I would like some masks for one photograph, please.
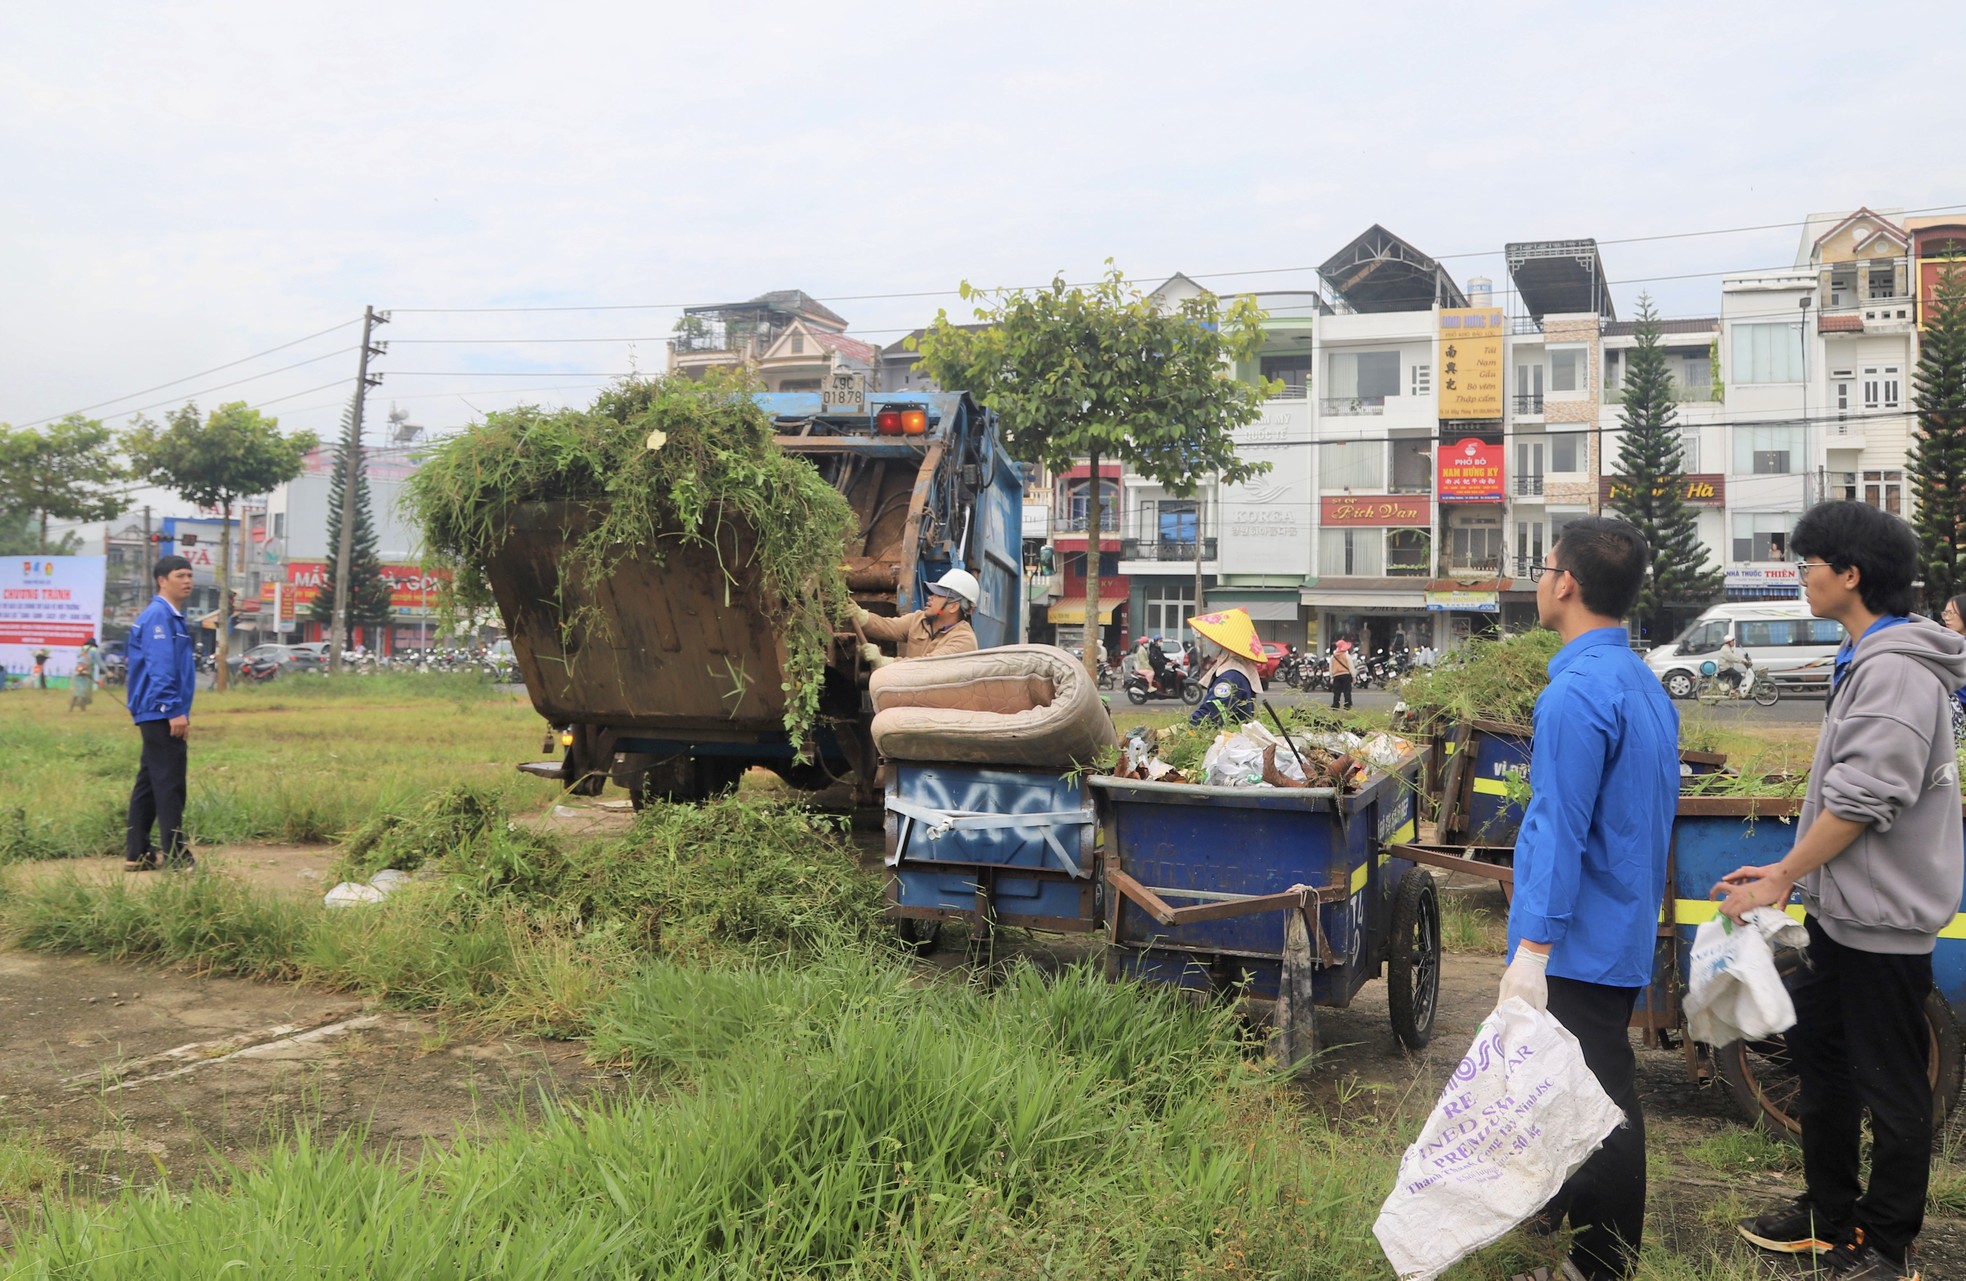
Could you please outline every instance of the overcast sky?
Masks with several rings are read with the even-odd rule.
[[[1966,206],[1966,152],[1957,146],[1957,4],[1290,3],[652,4],[438,2],[272,6],[186,2],[0,6],[0,420],[22,425],[82,408],[119,424],[137,407],[249,399],[290,425],[332,433],[353,382],[353,323],[259,360],[131,396],[359,317],[365,303],[395,311],[371,423],[395,401],[437,431],[523,399],[584,401],[601,373],[660,368],[675,306],[802,287],[883,344],[949,306],[955,284],[1011,285],[1094,275],[1107,256],[1148,284],[1182,270],[1218,290],[1314,287],[1309,268],[1379,221],[1451,266],[1502,281],[1501,245],[1543,237],[1625,238],[1797,222],[1813,210]],[[1799,229],[1781,228],[1605,246],[1611,280],[1715,273],[1615,287],[1621,315],[1649,287],[1668,315],[1715,314],[1719,272],[1790,263]],[[498,314],[415,310],[596,304],[656,309]]]

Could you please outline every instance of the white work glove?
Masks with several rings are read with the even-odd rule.
[[[855,616],[856,626],[864,627],[873,617],[870,612],[865,609],[860,607],[855,607]]]
[[[894,660],[883,655],[877,645],[870,642],[862,645],[860,651],[863,660],[870,669],[877,669],[888,665]]]
[[[1514,997],[1522,997],[1534,1010],[1546,1012],[1548,999],[1547,974],[1548,955],[1519,945],[1515,958],[1508,966],[1501,981],[1498,1002]]]

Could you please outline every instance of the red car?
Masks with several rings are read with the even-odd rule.
[[[1289,647],[1283,643],[1259,640],[1259,645],[1266,657],[1258,664],[1258,674],[1266,685],[1271,681],[1280,663],[1289,652]]]

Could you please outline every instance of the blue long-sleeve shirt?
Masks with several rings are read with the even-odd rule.
[[[184,615],[159,595],[141,612],[127,640],[127,705],[135,723],[189,716],[195,685],[195,653],[191,634]]]
[[[1549,663],[1551,683],[1536,701],[1530,775],[1532,794],[1516,843],[1508,944],[1511,958],[1522,939],[1551,944],[1549,975],[1614,986],[1639,987],[1649,983],[1679,784],[1678,717],[1658,679],[1632,650],[1622,629],[1602,628],[1584,633],[1562,647]]]

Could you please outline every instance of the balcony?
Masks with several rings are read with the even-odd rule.
[[[1512,479],[1510,488],[1512,493],[1518,497],[1540,496],[1544,494],[1544,476],[1540,474],[1526,474],[1518,472]]]
[[[1673,403],[1686,404],[1717,402],[1721,397],[1715,397],[1712,386],[1693,386],[1674,382],[1671,387],[1671,399]],[[1625,387],[1618,387],[1605,389],[1604,403],[1608,405],[1621,405],[1626,401]]]
[[[1518,394],[1513,397],[1513,411],[1516,416],[1541,416],[1544,412],[1544,399],[1542,393]]]
[[[1914,302],[1910,297],[1894,296],[1864,300],[1858,303],[1823,307],[1818,314],[1818,333],[1900,333],[1909,331],[1913,325]]]
[[[1326,416],[1338,417],[1359,416],[1383,416],[1386,411],[1383,397],[1340,397],[1336,398],[1324,398],[1319,401],[1321,413]]]
[[[1089,517],[1085,512],[1057,514],[1054,518],[1054,534],[1085,534],[1089,528]],[[1120,513],[1109,508],[1101,512],[1100,529],[1101,534],[1116,534],[1120,529]]]
[[[1119,559],[1158,562],[1193,562],[1197,555],[1197,543],[1193,540],[1182,541],[1147,539],[1122,539]],[[1217,554],[1217,538],[1209,537],[1201,540],[1199,548],[1200,557],[1204,562],[1215,561]]]
[[[1445,576],[1453,579],[1486,580],[1500,579],[1504,576],[1508,557],[1478,559],[1455,556],[1451,558]]]

